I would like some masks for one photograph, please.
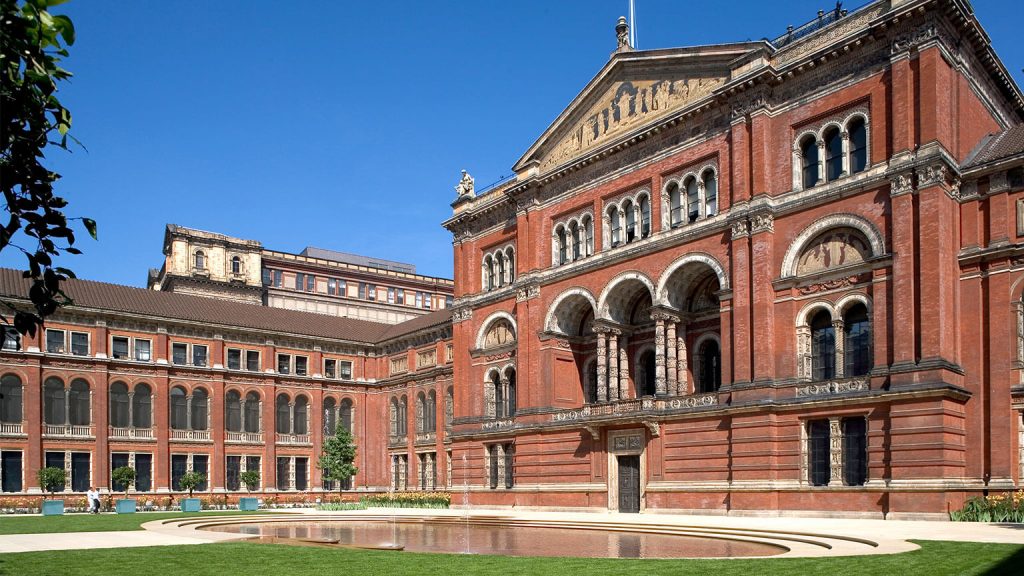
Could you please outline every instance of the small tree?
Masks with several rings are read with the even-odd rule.
[[[247,490],[251,493],[253,490],[258,489],[260,482],[260,472],[257,470],[247,470],[241,473],[240,478],[241,482],[245,485]]]
[[[342,491],[342,484],[358,472],[358,468],[354,465],[357,449],[354,444],[352,435],[343,426],[339,424],[333,437],[328,438],[323,444],[323,452],[318,461],[317,465],[322,471],[324,480],[337,481],[339,492]]]
[[[190,499],[192,497],[194,489],[203,484],[206,480],[205,474],[197,472],[191,471],[184,474],[181,478],[179,482],[182,489],[188,490]]]
[[[64,469],[55,467],[47,467],[39,470],[37,474],[38,482],[40,487],[44,492],[48,492],[52,494],[56,493],[57,488],[63,486],[65,482],[65,473]]]
[[[136,471],[131,466],[124,466],[115,469],[112,471],[111,478],[115,485],[120,485],[124,487],[125,498],[127,498],[129,489],[134,485],[136,478]]]

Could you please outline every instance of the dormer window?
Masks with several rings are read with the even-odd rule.
[[[239,256],[233,256],[231,259],[231,270],[232,274],[241,274],[241,260]]]
[[[199,270],[205,269],[205,263],[206,261],[204,252],[201,250],[196,250],[194,258],[194,267]]]

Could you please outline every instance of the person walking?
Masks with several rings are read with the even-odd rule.
[[[90,512],[94,514],[98,514],[100,507],[100,499],[98,491],[92,485],[87,492],[87,499],[89,504]]]

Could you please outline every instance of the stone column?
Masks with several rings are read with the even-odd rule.
[[[666,342],[665,346],[667,355],[665,371],[666,375],[666,392],[670,395],[679,395],[678,386],[677,361],[677,347],[676,324],[676,319],[669,317],[666,327]]]
[[[499,381],[499,385],[501,388],[501,396],[502,402],[499,410],[497,410],[499,417],[506,418],[511,416],[509,409],[510,404],[509,397],[509,380],[506,376],[502,375]]]
[[[705,188],[703,180],[704,179],[698,178],[696,183],[698,191],[698,219],[703,219],[706,215],[706,203]]]
[[[611,330],[609,334],[608,351],[608,358],[609,362],[608,373],[608,401],[615,401],[619,399],[619,353],[618,349],[620,332],[617,330]]]
[[[622,340],[619,344],[619,399],[628,399],[628,390],[629,376],[630,372],[626,336],[621,336]]]
[[[845,176],[851,174],[852,165],[851,167],[850,148],[850,134],[845,130],[841,132],[842,154],[842,175]]]
[[[686,322],[680,322],[678,326],[676,343],[677,353],[677,374],[676,391],[677,395],[686,395],[690,393],[687,376],[688,362],[688,357],[686,341]]]
[[[825,182],[825,153],[826,153],[824,140],[822,140],[817,142],[818,156],[817,168],[818,176],[818,181],[816,186],[819,186]]]
[[[598,402],[608,402],[607,355],[607,344],[606,331],[602,328],[596,330],[597,336],[597,356],[596,361],[597,383],[597,388],[596,393]]]
[[[829,419],[830,431],[830,475],[829,486],[839,486],[843,485],[843,476],[842,431],[839,417],[833,417]]]
[[[186,396],[186,417],[185,430],[192,430],[192,395],[190,394]]]
[[[505,477],[506,473],[504,464],[505,460],[505,455],[504,444],[495,444],[495,456],[492,456],[497,459],[497,489],[505,489]]]
[[[289,402],[289,420],[288,431],[289,435],[294,434],[295,405],[295,402]]]
[[[134,392],[130,391],[128,394],[128,405],[127,428],[134,428],[133,412],[134,396]]]
[[[665,326],[666,316],[658,313],[655,317],[656,324],[655,331],[655,361],[656,365],[655,390],[657,396],[666,396],[666,355]]]
[[[845,342],[844,321],[840,318],[833,321],[833,325],[835,342],[834,363],[835,363],[834,376],[837,380],[845,377]]]

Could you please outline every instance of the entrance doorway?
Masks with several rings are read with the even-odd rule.
[[[618,511],[625,513],[638,513],[640,509],[640,455],[618,455],[617,459],[618,467]]]

